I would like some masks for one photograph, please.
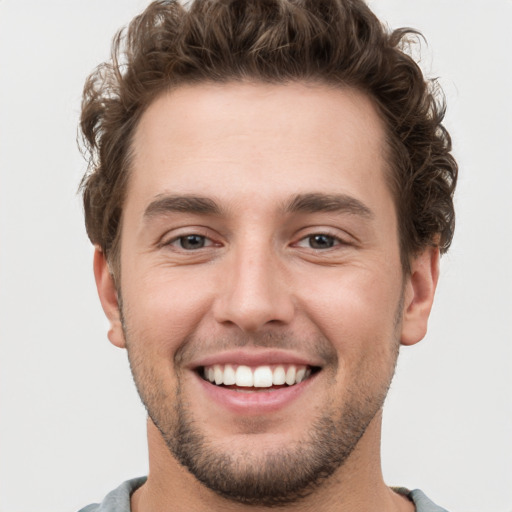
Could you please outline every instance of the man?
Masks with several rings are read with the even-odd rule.
[[[389,34],[361,0],[264,0],[258,1],[198,0],[185,8],[174,2],[154,2],[115,40],[112,61],[98,68],[85,85],[81,125],[91,165],[82,185],[88,234],[96,247],[94,269],[101,304],[110,322],[109,339],[115,346],[126,348],[136,386],[148,412],[149,476],[124,483],[99,505],[91,505],[83,511],[228,510],[443,511],[419,491],[386,487],[380,468],[380,434],[383,403],[394,372],[400,344],[413,345],[424,337],[438,277],[439,255],[450,246],[454,224],[452,199],[457,173],[449,136],[441,124],[444,110],[412,59],[399,50],[410,34],[404,29]]]

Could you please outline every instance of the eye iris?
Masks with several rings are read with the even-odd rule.
[[[334,244],[334,238],[330,236],[326,235],[318,234],[320,235],[314,235],[309,238],[309,242],[311,247],[315,249],[323,249],[332,248]]]
[[[198,235],[189,235],[180,238],[180,243],[183,249],[187,249],[190,250],[203,248],[205,245],[205,237]]]

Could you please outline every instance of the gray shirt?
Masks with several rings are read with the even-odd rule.
[[[130,512],[130,497],[133,492],[146,482],[146,477],[141,477],[124,482],[116,489],[109,493],[100,504],[91,504],[82,509],[78,512]],[[415,504],[416,512],[447,512],[445,509],[438,506],[428,499],[422,491],[417,489],[412,491],[402,488],[394,488],[395,491],[408,497]]]

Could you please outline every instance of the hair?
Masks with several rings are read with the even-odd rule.
[[[457,165],[451,154],[451,138],[442,124],[445,112],[444,97],[435,80],[426,80],[418,66],[406,50],[422,35],[415,30],[403,28],[392,31],[385,27],[362,0],[197,0],[185,6],[174,0],[160,0],[152,3],[113,39],[111,59],[97,67],[84,84],[81,120],[82,144],[90,164],[81,184],[83,195],[86,228],[90,240],[104,251],[115,277],[119,270],[119,250],[121,219],[130,169],[132,140],[138,123],[146,108],[157,96],[182,84],[213,82],[243,81],[285,84],[300,81],[355,88],[367,94],[373,101],[385,125],[387,142],[388,177],[397,212],[401,259],[404,271],[408,272],[410,258],[429,246],[437,246],[443,254],[450,246],[454,229],[453,195],[457,178]]]

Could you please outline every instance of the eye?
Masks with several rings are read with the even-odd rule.
[[[196,234],[191,234],[189,235],[181,236],[171,241],[169,245],[182,249],[189,251],[197,250],[206,247],[210,246],[214,243],[210,239],[205,236]]]
[[[336,237],[326,234],[319,233],[308,236],[300,240],[297,245],[300,247],[303,247],[318,250],[332,249],[336,245],[338,245],[342,242]]]

